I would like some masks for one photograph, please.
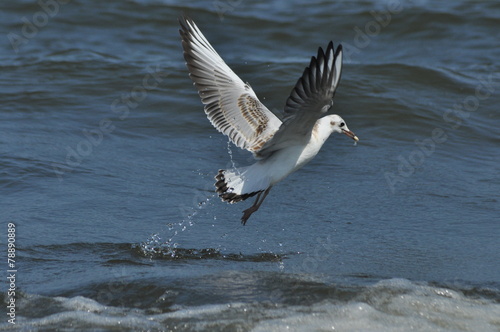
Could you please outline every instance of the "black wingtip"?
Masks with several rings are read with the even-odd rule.
[[[178,17],[178,22],[181,28],[180,27],[179,32],[182,38],[184,35],[184,34],[188,32],[187,17],[188,16],[182,15]]]
[[[334,46],[333,41],[330,41],[327,47],[327,54],[329,50],[333,50],[334,48]]]
[[[191,17],[185,14],[182,15],[178,17],[178,21],[181,27],[181,28],[179,31],[181,35],[190,33],[192,31],[192,27],[195,27],[196,25]]]
[[[330,53],[331,50],[334,54],[334,57],[335,59],[342,50],[343,49],[342,44],[338,44],[336,49],[333,42],[334,41],[330,41],[327,46],[326,51],[325,50],[324,54],[327,55]],[[320,48],[321,50],[321,47]]]
[[[188,15],[184,14],[182,14],[182,15],[178,17],[178,22],[182,25],[186,25],[187,22],[193,22],[193,21]]]
[[[338,48],[335,50],[335,58],[337,57],[342,50],[343,48],[342,49],[342,44],[340,44],[336,47]]]
[[[322,47],[319,47],[318,50],[317,54],[316,59],[319,59],[323,57],[327,57],[330,52],[331,51],[335,51],[335,47],[334,46],[333,41],[330,41],[327,46],[325,50],[325,52]],[[314,57],[315,56],[311,57],[314,58]]]
[[[333,41],[330,41],[325,49],[319,46],[317,56],[312,56],[309,65],[305,68],[303,73],[292,90],[286,103],[284,112],[285,116],[293,114],[310,97],[315,94],[324,94],[330,98],[333,98],[337,85],[340,80],[341,66],[334,67],[337,62],[337,58],[342,52],[342,45],[339,43],[336,49]],[[335,68],[340,69],[337,76]]]

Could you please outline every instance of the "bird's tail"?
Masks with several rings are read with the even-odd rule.
[[[217,193],[222,200],[231,203],[237,203],[255,195],[267,189],[270,185],[268,178],[263,178],[258,163],[251,166],[231,169],[229,170],[219,170],[218,174],[214,177],[217,181],[215,185]]]

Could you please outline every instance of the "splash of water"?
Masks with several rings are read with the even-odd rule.
[[[236,171],[238,175],[241,175],[240,170],[237,166],[235,160],[234,162],[233,153],[231,147],[231,142],[232,141],[228,140],[227,145],[227,151],[230,158],[231,168]]]
[[[181,233],[186,231],[190,227],[194,226],[196,224],[194,218],[199,214],[201,210],[205,208],[210,201],[216,194],[212,194],[200,202],[188,212],[187,216],[177,223],[169,223],[166,225],[170,234],[171,234],[165,242],[158,233],[153,234],[148,240],[140,244],[140,249],[143,255],[151,257],[156,256],[164,257],[167,256],[174,258],[178,255],[178,251],[179,243],[175,242],[175,238]]]
[[[166,224],[168,231],[164,239],[157,233],[153,234],[146,241],[134,247],[138,248],[142,255],[152,258],[177,259],[195,259],[208,258],[237,260],[264,261],[273,261],[278,262],[280,271],[284,271],[285,267],[283,260],[286,255],[280,242],[279,245],[279,252],[277,255],[274,250],[268,248],[267,237],[261,238],[262,246],[258,247],[259,254],[255,255],[247,255],[223,254],[224,247],[222,243],[230,235],[225,231],[220,237],[221,241],[214,248],[202,249],[188,249],[181,247],[178,242],[180,234],[188,230],[196,224],[195,220],[202,210],[207,207],[210,202],[217,194],[212,193],[184,212],[186,216],[179,222],[171,222]],[[234,169],[238,170],[233,153],[230,140],[227,144],[227,150],[231,164]],[[213,221],[217,220],[217,216],[213,215]],[[211,225],[215,227],[215,223]]]
[[[200,211],[206,207],[215,194],[212,194],[201,201],[195,206],[188,211],[186,216],[178,223],[168,223],[167,226],[170,234],[168,239],[164,241],[162,239],[158,233],[151,235],[151,237],[140,245],[140,249],[143,255],[148,256],[170,256],[174,259],[180,250],[178,250],[179,244],[174,240],[180,233],[184,232],[196,224],[194,220]],[[228,139],[227,150],[231,162],[232,168],[237,169],[236,164],[233,158],[233,153],[231,149],[231,143]],[[212,218],[216,221],[216,215]],[[200,172],[199,175],[203,175]]]

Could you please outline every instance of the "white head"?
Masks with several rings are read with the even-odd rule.
[[[333,114],[334,115],[329,115],[325,117],[324,118],[328,119],[330,123],[331,128],[331,132],[333,132],[342,133],[356,141],[359,141],[358,137],[351,131],[348,128],[346,123],[339,115]]]

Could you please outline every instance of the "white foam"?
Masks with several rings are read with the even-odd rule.
[[[63,326],[80,327],[78,328],[86,327],[90,328],[94,327],[105,328],[125,328],[143,330],[141,329],[161,328],[160,324],[147,319],[143,316],[130,315],[122,316],[118,316],[102,315],[90,312],[74,311],[67,311],[48,316],[18,325],[20,327],[24,327],[29,326],[42,328],[43,327],[59,327]]]
[[[58,297],[45,299],[60,308],[61,312],[55,313],[42,318],[26,318],[20,315],[16,327],[27,330],[53,328],[77,328],[81,329],[120,328],[136,330],[159,330],[179,328],[190,330],[221,330],[227,328],[256,331],[398,331],[500,331],[500,304],[484,299],[474,299],[449,289],[416,284],[403,279],[392,279],[379,282],[371,286],[361,287],[350,301],[334,298],[315,303],[310,306],[268,302],[240,303],[231,303],[196,306],[172,306],[169,313],[159,313],[155,310],[106,306],[87,298],[79,296],[71,298]],[[45,300],[39,296],[26,296],[25,301],[32,299]],[[10,329],[6,324],[0,324],[0,330]]]
[[[101,312],[106,311],[107,307],[94,300],[80,296],[75,297],[71,298],[57,297],[53,299],[60,302],[63,307],[69,310],[79,311],[96,312]]]
[[[451,290],[426,286],[416,285],[406,280],[393,279],[381,282],[369,288],[359,296],[364,300],[343,304],[336,304],[329,301],[317,304],[310,307],[297,307],[287,308],[287,313],[280,318],[262,322],[255,327],[252,331],[302,331],[306,330],[337,331],[444,331],[500,331],[500,305],[489,301],[471,299]]]
[[[124,328],[137,330],[148,329],[161,329],[161,324],[150,319],[144,315],[142,310],[105,306],[91,299],[80,296],[71,298],[57,297],[51,299],[59,304],[64,311],[40,318],[30,319],[24,317],[20,314],[17,318],[15,327],[20,330],[26,330],[30,331],[34,330],[50,328],[58,329],[71,328],[77,328],[92,329],[97,327],[102,328]],[[32,295],[27,295],[23,301],[28,301],[31,299],[43,300],[44,296]],[[9,330],[12,326],[9,324],[0,324],[0,330]]]

